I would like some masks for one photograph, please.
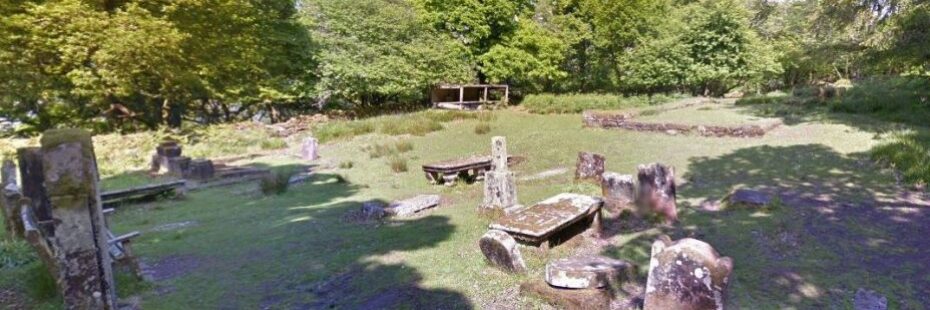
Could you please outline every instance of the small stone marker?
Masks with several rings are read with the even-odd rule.
[[[636,186],[635,181],[632,175],[623,175],[612,172],[607,172],[603,174],[601,182],[602,194],[605,200],[605,208],[613,214],[618,214],[626,210],[634,211],[634,206],[636,191]]]
[[[310,161],[316,160],[319,158],[318,149],[319,147],[317,138],[310,137],[305,139],[301,145],[300,155],[303,160]]]
[[[603,203],[603,199],[584,195],[563,193],[543,201],[533,206],[521,209],[511,214],[506,215],[490,225],[490,229],[494,229],[504,231],[521,241],[533,244],[540,244],[554,234],[569,226],[587,218],[593,221],[592,225],[597,225],[598,212]]]
[[[668,236],[663,235],[653,243],[644,306],[644,310],[683,309],[691,309],[698,310],[723,309],[725,304],[728,282],[733,266],[732,260],[728,257],[722,257],[708,244],[699,240],[687,238],[672,242]]]
[[[744,189],[738,189],[731,194],[729,198],[729,206],[751,208],[759,208],[767,206],[772,200],[772,195],[754,190]]]
[[[854,298],[853,305],[855,310],[888,310],[887,298],[873,291],[861,288],[859,288],[856,293]]]
[[[215,174],[215,168],[211,160],[203,159],[195,159],[191,160],[188,168],[185,174],[185,178],[190,179],[202,181],[207,180],[214,178]]]
[[[626,261],[600,256],[578,256],[552,261],[546,265],[545,279],[548,284],[557,287],[573,289],[583,289],[602,288],[613,285],[617,285],[620,281],[632,278],[634,265]]]
[[[605,169],[605,158],[603,155],[586,152],[579,152],[576,167],[575,180],[591,180],[600,181]]]
[[[484,209],[488,209],[492,210],[497,209],[503,210],[508,208],[517,204],[517,198],[515,178],[514,173],[508,169],[508,157],[506,146],[506,138],[497,136],[492,138],[492,169],[485,173],[484,200],[481,206]]]
[[[639,186],[639,192],[637,198],[640,209],[640,213],[651,214],[662,214],[667,224],[677,221],[676,188],[674,178],[674,168],[657,163],[646,165],[642,165],[638,166],[638,173],[637,177]]]
[[[502,231],[492,229],[485,234],[479,241],[479,246],[482,252],[489,262],[502,269],[508,272],[518,273],[522,273],[526,271],[526,266],[515,240],[508,234]]]
[[[394,202],[384,209],[387,214],[393,216],[398,216],[402,217],[409,216],[427,209],[433,208],[439,205],[441,198],[439,195],[419,195],[408,199]]]

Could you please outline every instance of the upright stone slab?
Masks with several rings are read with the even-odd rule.
[[[487,260],[496,266],[508,272],[521,273],[526,271],[526,266],[518,247],[516,240],[511,237],[508,233],[498,230],[490,230],[479,240],[479,246],[482,252],[485,256]]]
[[[300,155],[302,159],[307,161],[311,161],[315,160],[319,158],[318,151],[319,146],[318,144],[318,140],[311,137],[304,140],[301,145]]]
[[[44,233],[46,240],[50,245],[59,264],[56,279],[67,309],[113,309],[115,305],[115,290],[112,271],[112,263],[108,251],[109,247],[99,194],[97,166],[90,134],[84,130],[63,129],[47,131],[41,139],[41,158],[42,172],[41,176],[31,175],[29,177],[40,177],[47,194],[53,225],[52,230]],[[37,180],[30,182],[23,183],[35,184]]]
[[[644,304],[644,310],[685,309],[702,310],[723,309],[725,305],[728,282],[733,266],[732,260],[728,257],[722,257],[708,244],[699,240],[687,238],[673,242],[668,236],[663,235],[653,243]]]
[[[151,171],[153,173],[164,173],[176,176],[184,176],[188,169],[191,162],[191,158],[182,156],[182,147],[175,141],[168,140],[160,143],[156,148],[156,153],[152,156]]]
[[[635,211],[634,207],[636,191],[635,181],[633,175],[623,175],[612,172],[607,172],[602,175],[601,185],[602,193],[605,200],[604,208],[613,214],[619,214],[626,210]]]
[[[576,167],[575,180],[592,180],[600,182],[602,175],[605,170],[605,158],[603,155],[587,152],[579,152]]]
[[[0,170],[0,206],[2,214],[4,218],[4,225],[8,236],[15,238],[23,238],[23,228],[19,210],[19,201],[21,198],[21,193],[17,183],[16,172],[16,167],[11,160],[4,160],[2,164],[2,170]]]
[[[515,178],[514,173],[508,170],[508,156],[506,146],[506,138],[498,136],[492,138],[492,170],[485,173],[484,201],[481,208],[494,210],[495,209],[504,210],[517,204],[517,198]]]
[[[666,223],[674,223],[677,219],[676,188],[674,178],[674,168],[665,166],[658,163],[653,163],[648,165],[639,165],[637,179],[638,179],[639,191],[637,198],[637,203],[640,209],[640,214],[657,214],[662,215]]]

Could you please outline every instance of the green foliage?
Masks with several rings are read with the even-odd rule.
[[[57,285],[54,278],[43,263],[39,262],[34,262],[36,263],[29,264],[24,272],[23,279],[23,283],[30,297],[36,300],[49,300],[54,298],[59,295],[58,292]]]
[[[911,133],[897,133],[891,136],[889,140],[879,145],[874,147],[871,151],[872,158],[889,166],[899,171],[902,175],[905,181],[914,184],[930,184],[930,134],[909,132]]]
[[[398,154],[409,152],[413,150],[413,145],[409,142],[403,141],[392,144],[375,144],[371,146],[366,147],[370,158],[378,158],[388,156],[394,156]]]
[[[275,137],[267,139],[261,141],[260,145],[262,150],[271,150],[282,149],[287,147],[287,143],[284,139]]]
[[[37,257],[34,250],[26,242],[19,240],[4,240],[0,242],[0,269],[8,268],[12,268],[25,265],[37,261]]]
[[[294,172],[281,170],[279,171],[275,171],[260,180],[260,188],[263,194],[268,195],[279,195],[287,192],[290,184],[289,181]]]
[[[510,81],[527,87],[531,90],[542,90],[544,83],[561,79],[567,77],[568,73],[562,70],[560,66],[569,47],[559,34],[544,28],[533,20],[523,20],[519,24],[516,32],[501,44],[493,46],[487,53],[479,57],[480,69],[492,83],[499,83],[503,81]]]
[[[483,122],[478,124],[477,124],[474,129],[475,134],[480,135],[484,135],[490,132],[491,128],[490,124]]]
[[[867,114],[883,120],[919,125],[926,125],[930,117],[930,80],[925,78],[893,77],[891,78],[874,78],[857,82],[854,86],[848,89],[845,94],[832,101],[831,106],[832,111],[852,113]]]
[[[388,160],[388,164],[394,173],[399,173],[408,171],[407,159],[399,156],[391,156]]]
[[[668,102],[676,98],[676,96],[657,95],[653,96],[628,96],[597,94],[570,94],[566,95],[546,94],[540,94],[536,95],[530,95],[525,98],[521,104],[524,108],[533,113],[545,114],[556,113],[580,113],[586,110],[602,110],[619,109],[635,107],[639,107]]]
[[[339,163],[339,168],[342,169],[352,169],[354,166],[354,162],[352,161],[344,161]]]

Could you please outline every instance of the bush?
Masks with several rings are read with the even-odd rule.
[[[854,86],[847,89],[845,95],[835,99],[831,103],[830,107],[833,112],[840,112],[862,114],[868,114],[881,120],[926,126],[930,117],[930,79],[907,77],[887,77],[883,78],[876,78],[860,81]]]
[[[409,142],[405,141],[401,141],[394,144],[395,145],[383,144],[377,144],[370,146],[366,148],[369,153],[370,158],[377,158],[394,155],[411,151],[413,150],[413,145]]]
[[[562,95],[554,94],[534,94],[526,97],[521,104],[524,107],[531,113],[545,114],[560,113],[580,113],[586,110],[600,110],[619,109],[646,106],[654,104],[659,104],[668,102],[681,97],[675,96],[656,95],[654,96],[627,96],[600,94],[566,94]]]
[[[399,173],[408,171],[407,160],[404,158],[397,156],[391,156],[393,157],[389,158],[388,163],[394,173]]]
[[[354,162],[352,161],[344,161],[339,164],[339,168],[342,169],[350,169],[354,167]]]
[[[400,153],[404,153],[409,152],[413,150],[413,144],[407,141],[400,141],[395,144],[395,149]]]
[[[280,138],[270,138],[261,141],[260,145],[262,150],[271,150],[282,149],[287,147],[287,144],[285,140]]]
[[[491,126],[487,123],[482,123],[484,122],[477,124],[474,130],[475,134],[479,135],[483,135],[489,133],[491,130]]]
[[[287,192],[289,185],[290,178],[292,174],[291,172],[276,171],[261,179],[260,185],[262,193],[266,195],[278,195]]]
[[[904,133],[893,134],[889,141],[872,148],[871,153],[872,158],[881,163],[896,169],[902,174],[904,181],[913,184],[930,184],[930,134]]]
[[[5,240],[0,242],[0,269],[11,268],[25,265],[36,261],[38,257],[33,249],[25,242],[17,240],[13,241]]]

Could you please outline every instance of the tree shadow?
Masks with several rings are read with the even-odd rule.
[[[780,103],[764,104],[742,105],[740,112],[746,114],[758,117],[777,118],[781,120],[783,124],[790,126],[813,122],[822,122],[846,125],[861,130],[873,133],[881,133],[912,128],[917,127],[912,125],[884,121],[866,115],[835,112],[830,111],[826,103],[812,103],[802,104]]]

